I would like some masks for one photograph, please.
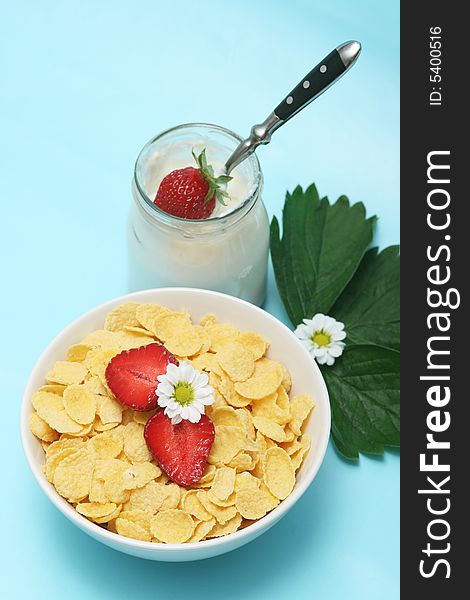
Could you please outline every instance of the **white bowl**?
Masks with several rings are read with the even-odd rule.
[[[30,376],[24,393],[21,416],[21,433],[24,450],[30,467],[41,488],[51,501],[67,518],[92,537],[114,549],[142,558],[164,561],[187,561],[209,558],[235,549],[254,539],[266,531],[291,509],[312,482],[323,460],[329,439],[331,414],[327,390],[319,369],[308,353],[289,329],[277,319],[261,309],[240,299],[216,292],[187,288],[163,288],[132,293],[112,300],[90,311],[76,320],[67,327],[52,341],[39,358]],[[241,329],[257,331],[272,342],[268,356],[284,363],[292,374],[292,393],[310,393],[315,400],[316,406],[306,426],[306,432],[312,437],[312,446],[297,476],[297,482],[291,494],[266,516],[244,529],[224,537],[194,543],[178,544],[168,544],[139,541],[121,536],[107,530],[81,516],[66,500],[59,496],[42,472],[44,453],[39,441],[30,433],[29,420],[32,411],[31,398],[36,389],[44,384],[45,375],[56,360],[63,359],[69,346],[77,342],[91,331],[102,328],[105,316],[115,306],[130,301],[145,303],[152,302],[162,304],[173,309],[187,308],[195,320],[207,313],[213,313],[222,321],[230,322]]]

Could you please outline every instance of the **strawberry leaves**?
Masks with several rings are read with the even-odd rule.
[[[274,217],[271,224],[271,252],[277,285],[287,312],[294,325],[299,324],[304,317],[310,317],[315,313],[328,311],[341,293],[357,269],[369,244],[372,240],[375,217],[365,219],[365,207],[360,202],[350,207],[348,199],[344,196],[340,197],[334,205],[330,205],[326,198],[320,199],[316,187],[312,185],[304,191],[299,185],[292,194],[287,193],[283,213],[283,235],[280,239],[278,220]]]
[[[297,325],[305,318],[312,318],[317,312],[325,313],[344,323],[347,334],[345,353],[332,366],[320,365],[329,390],[332,409],[332,438],[339,452],[349,459],[357,459],[359,453],[382,454],[386,446],[399,447],[399,350],[400,346],[399,335],[399,246],[392,246],[379,253],[377,247],[365,251],[372,240],[375,217],[366,218],[364,206],[360,203],[351,206],[344,195],[332,206],[326,198],[320,199],[315,186],[311,185],[304,192],[300,186],[287,196],[283,212],[283,234],[281,239],[278,220],[274,217],[271,223],[271,252],[276,281],[281,298],[293,325]]]
[[[336,319],[347,324],[348,341],[355,344],[370,344],[400,351],[400,304],[399,300],[400,270],[399,246],[391,246],[379,253],[377,248],[370,249],[364,257],[356,273],[331,310]]]
[[[346,458],[357,459],[359,452],[379,455],[383,454],[385,446],[400,447],[400,427],[399,378],[400,354],[383,348],[367,345],[351,345],[346,347],[344,354],[332,367],[325,367],[321,369],[329,391],[332,411],[332,437],[337,448]]]
[[[198,156],[192,149],[192,155],[209,187],[205,200],[208,202],[215,196],[218,202],[225,206],[226,206],[225,198],[227,198],[228,194],[224,188],[233,178],[227,175],[221,175],[216,178],[212,165],[207,163],[206,152],[205,147]]]

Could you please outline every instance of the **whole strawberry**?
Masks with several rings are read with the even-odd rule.
[[[198,156],[192,151],[193,156],[198,167],[187,167],[175,170],[164,177],[157,192],[154,202],[160,209],[172,215],[182,218],[194,220],[206,219],[212,214],[217,200],[225,205],[224,198],[228,195],[222,187],[232,179],[230,176],[223,175],[216,178],[212,166],[207,163],[205,148]]]

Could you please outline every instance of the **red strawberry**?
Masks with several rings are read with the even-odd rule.
[[[146,411],[155,408],[157,404],[157,397],[155,391],[158,384],[157,377],[166,372],[168,363],[178,364],[177,359],[163,346],[157,343],[153,343],[148,345],[124,351],[112,358],[105,371],[106,380],[110,389],[120,403],[135,410]]]
[[[216,178],[212,166],[207,164],[205,148],[198,157],[192,152],[198,168],[189,166],[185,168],[175,170],[165,176],[161,182],[154,201],[159,208],[168,213],[181,218],[196,220],[208,218],[214,209],[217,200],[224,204],[223,198],[228,195],[221,187],[233,178],[223,175]]]
[[[192,423],[186,419],[173,426],[170,418],[164,415],[164,411],[160,410],[146,422],[144,434],[148,447],[154,457],[171,480],[182,486],[189,486],[198,482],[202,477],[206,464],[206,460],[214,441],[215,432],[213,423],[206,415],[202,415],[199,423]]]

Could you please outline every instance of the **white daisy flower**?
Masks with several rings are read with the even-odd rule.
[[[345,344],[342,340],[347,336],[344,330],[344,324],[327,315],[318,312],[312,319],[303,319],[303,322],[295,329],[295,334],[319,364],[325,364],[331,367],[337,358],[342,354]]]
[[[166,373],[157,377],[159,383],[156,390],[159,406],[165,409],[164,414],[170,418],[173,424],[178,424],[184,419],[197,424],[205,411],[205,406],[211,405],[215,399],[213,395],[214,389],[208,384],[209,378],[207,374],[199,372],[186,362],[181,362],[178,366],[172,363],[168,364]]]

